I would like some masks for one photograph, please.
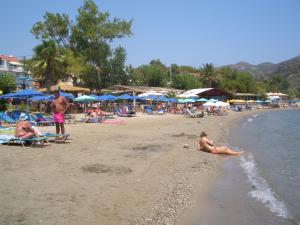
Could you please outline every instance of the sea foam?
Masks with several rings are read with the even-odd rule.
[[[244,170],[251,185],[253,189],[253,190],[249,192],[249,195],[253,198],[261,202],[268,207],[270,211],[283,218],[290,219],[291,219],[286,206],[284,203],[276,198],[276,195],[272,190],[265,179],[258,175],[257,169],[255,161],[252,155],[247,155],[249,156],[242,156],[241,159],[241,166]]]

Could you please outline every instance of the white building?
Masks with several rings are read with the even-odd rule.
[[[23,65],[17,58],[13,56],[9,56],[0,54],[0,73],[3,72],[8,72],[15,76],[16,81],[17,89],[23,89],[32,88],[33,82],[33,80],[30,75],[26,74],[25,74],[24,70]]]

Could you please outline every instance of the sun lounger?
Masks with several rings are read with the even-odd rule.
[[[16,121],[9,116],[3,112],[0,112],[0,121],[1,121],[10,125],[15,125],[16,123]]]
[[[46,137],[36,137],[24,139],[17,137],[11,137],[7,143],[7,145],[12,144],[20,144],[24,147],[27,144],[31,146],[44,146],[45,143],[48,143],[48,138]]]
[[[50,140],[48,141],[52,141],[56,143],[66,143],[68,138],[69,138],[70,135],[68,134],[63,134],[49,133],[45,133],[42,135]]]

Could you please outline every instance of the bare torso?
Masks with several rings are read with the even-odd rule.
[[[65,98],[61,96],[57,97],[59,98],[55,98],[51,104],[51,107],[54,113],[64,113],[66,109],[68,104]]]
[[[15,132],[15,136],[18,137],[23,136],[28,133],[31,132],[32,132],[32,130],[28,121],[21,121],[17,123]]]

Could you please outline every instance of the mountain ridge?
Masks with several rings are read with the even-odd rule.
[[[300,55],[297,56],[292,58],[278,63],[264,62],[256,65],[243,61],[241,61],[235,64],[231,64],[223,66],[221,67],[229,67],[236,70],[244,72],[248,72],[252,74],[253,75],[255,79],[260,80],[277,75],[281,76],[289,81],[290,86],[292,87],[300,90]]]

